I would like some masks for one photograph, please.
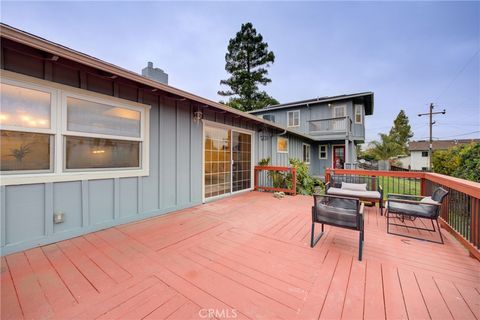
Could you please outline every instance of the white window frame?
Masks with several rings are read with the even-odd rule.
[[[44,133],[53,135],[53,142],[51,146],[53,157],[53,167],[48,172],[42,171],[18,171],[10,173],[5,172],[1,173],[0,185],[10,185],[86,180],[145,176],[149,176],[149,153],[150,149],[149,132],[149,115],[151,106],[139,103],[68,86],[7,71],[2,70],[2,83],[48,92],[52,94],[51,125],[50,129],[25,128],[10,126],[0,126],[0,130],[5,130],[25,132]],[[117,107],[130,109],[141,112],[141,126],[140,137],[132,137],[76,132],[67,130],[67,107],[66,102],[67,97],[71,97],[95,102]],[[105,168],[83,169],[65,169],[65,140],[67,135],[71,136],[104,138],[108,139],[140,142],[140,167],[134,168]]]
[[[0,181],[0,185],[3,185],[3,179],[9,179],[12,177],[16,177],[21,174],[30,174],[34,175],[44,173],[53,173],[55,169],[55,161],[54,161],[56,149],[55,144],[55,131],[57,115],[57,91],[49,87],[31,83],[27,83],[7,78],[4,75],[5,71],[2,71],[1,83],[17,87],[43,92],[50,94],[50,128],[37,128],[6,125],[0,125],[0,130],[31,133],[46,134],[50,135],[50,168],[42,170],[16,170],[0,172],[1,177]]]
[[[276,146],[277,152],[278,153],[288,154],[289,150],[289,141],[288,137],[277,136]],[[278,148],[278,140],[280,139],[285,139],[287,142],[287,147],[286,151],[280,151]]]
[[[311,158],[311,148],[310,144],[303,143],[302,146],[302,158],[304,157],[305,153],[304,147],[305,149],[306,147],[308,151],[307,156],[308,154],[308,161],[304,161],[306,160],[304,159],[301,160],[306,164],[310,164]]]
[[[355,124],[362,124],[363,122],[363,105],[359,104],[356,104],[354,107],[354,112],[355,110],[354,116]],[[360,115],[360,121],[357,121],[357,115]]]
[[[67,125],[67,98],[73,98],[93,102],[106,105],[140,112],[141,120],[145,118],[146,109],[143,107],[133,106],[129,104],[121,103],[117,102],[113,103],[110,100],[81,94],[64,91],[62,94],[62,99],[61,103],[62,111],[61,131],[63,139],[63,146],[62,150],[63,160],[62,162],[63,166],[63,172],[81,172],[104,171],[127,170],[138,170],[142,168],[142,161],[146,156],[143,144],[145,139],[145,126],[141,122],[140,131],[140,137],[134,137],[114,135],[73,131],[68,130]],[[139,167],[119,168],[96,168],[74,169],[66,169],[66,145],[65,141],[67,136],[94,138],[140,142]]]
[[[57,117],[57,96],[58,92],[53,88],[33,83],[29,83],[10,79],[3,76],[4,71],[2,71],[1,83],[22,88],[34,90],[49,93],[51,97],[50,109],[50,128],[39,128],[25,127],[5,125],[0,125],[1,130],[17,131],[22,132],[42,133],[47,134],[55,134],[56,123]]]
[[[347,115],[346,110],[346,105],[342,104],[344,105],[337,105],[333,106],[333,116],[331,117],[336,118],[337,118],[336,114],[336,110],[340,108],[344,109],[343,110],[344,118]]]
[[[292,111],[287,111],[287,127],[290,128],[296,127],[300,127],[300,110],[290,110]],[[296,112],[298,115],[298,124],[295,125],[295,116]],[[292,117],[293,123],[294,124],[290,125],[290,114],[294,115]]]
[[[320,159],[324,160],[328,158],[328,145],[319,145],[319,151],[318,155],[319,159]],[[322,152],[322,148],[324,147],[325,149],[325,157],[323,157],[321,156]]]

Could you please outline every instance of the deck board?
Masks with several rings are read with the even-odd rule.
[[[1,259],[1,298],[0,302],[1,312],[1,319],[23,319],[23,314],[18,298],[15,286],[13,281],[12,276],[5,258],[3,256]]]
[[[42,318],[59,319],[72,318],[95,319],[200,319],[210,312],[212,317],[220,318],[235,315],[236,319],[462,319],[480,319],[480,266],[455,239],[443,230],[445,245],[440,245],[386,234],[386,222],[376,207],[365,207],[365,239],[363,261],[358,261],[358,232],[325,226],[325,233],[314,249],[309,247],[312,198],[303,196],[287,197],[279,200],[266,193],[250,192],[181,211],[87,234],[80,237],[2,257],[1,282],[1,319]],[[434,239],[435,233],[402,230],[407,233]],[[407,223],[426,226],[421,220]]]

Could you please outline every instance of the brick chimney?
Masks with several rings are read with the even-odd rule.
[[[153,62],[148,62],[147,67],[143,68],[142,71],[142,76],[146,77],[164,84],[168,84],[168,74],[163,71],[162,69],[153,67]]]

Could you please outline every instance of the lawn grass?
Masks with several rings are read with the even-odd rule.
[[[421,184],[420,179],[409,178],[389,177],[379,176],[377,182],[382,186],[384,199],[386,199],[389,193],[405,194],[412,195],[420,195],[421,189]]]

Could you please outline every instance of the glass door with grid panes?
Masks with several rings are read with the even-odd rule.
[[[251,135],[249,134],[233,131],[232,138],[232,174],[232,192],[235,192],[251,188]]]
[[[204,195],[205,199],[211,198],[251,188],[251,163],[252,137],[250,134],[238,132],[227,128],[212,126],[205,126],[204,133]]]

